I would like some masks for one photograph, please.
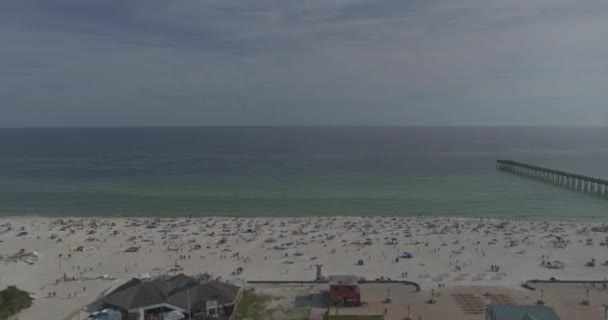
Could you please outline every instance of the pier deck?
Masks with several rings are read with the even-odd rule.
[[[554,169],[524,163],[510,160],[497,160],[496,167],[499,170],[531,178],[558,185],[571,190],[597,195],[608,199],[608,180],[582,175]]]

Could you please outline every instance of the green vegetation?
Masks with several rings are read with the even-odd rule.
[[[271,297],[266,295],[256,294],[254,290],[245,290],[242,294],[235,311],[237,315],[236,319],[249,320],[263,320],[267,319],[266,305],[271,299]]]
[[[282,320],[286,319],[293,320],[308,320],[310,317],[310,296],[306,295],[309,303],[301,306],[295,306],[294,303],[295,296],[286,295],[275,292],[268,294],[253,290],[246,290],[243,293],[236,307],[235,315],[235,319],[240,320]]]
[[[383,316],[369,315],[326,315],[324,319],[327,320],[383,320]]]
[[[30,307],[33,300],[27,292],[21,290],[14,286],[10,286],[0,292],[0,320],[4,320],[16,314],[22,310]]]

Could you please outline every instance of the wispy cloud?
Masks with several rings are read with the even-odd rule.
[[[1,126],[26,125],[233,124],[533,124],[608,124],[606,84],[608,80],[608,3],[603,0],[405,0],[323,0],[297,1],[273,0],[247,1],[224,0],[0,0],[0,38],[5,44],[0,51]]]

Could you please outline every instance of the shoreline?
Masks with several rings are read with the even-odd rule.
[[[478,217],[465,215],[461,216],[447,215],[427,215],[423,214],[403,215],[341,215],[329,214],[317,215],[313,214],[283,215],[259,215],[251,216],[242,214],[238,214],[188,215],[181,214],[171,215],[151,215],[147,214],[137,215],[122,215],[116,214],[96,215],[82,215],[62,214],[58,215],[40,214],[0,214],[0,220],[5,219],[33,218],[52,219],[154,219],[158,218],[163,219],[206,219],[210,218],[217,219],[285,219],[312,218],[344,218],[371,219],[378,218],[393,219],[391,218],[402,219],[414,218],[443,220],[450,219],[500,221],[533,221],[570,222],[582,222],[595,223],[607,218],[604,216],[582,216],[578,217],[566,216],[519,216],[503,217],[481,216]]]

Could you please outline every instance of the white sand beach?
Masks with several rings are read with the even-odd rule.
[[[608,260],[607,227],[600,223],[584,222],[398,217],[215,218],[75,218],[3,217],[0,221],[0,288],[15,285],[34,294],[36,299],[32,307],[18,315],[18,319],[64,319],[94,300],[103,293],[131,278],[143,274],[207,273],[223,279],[262,280],[315,280],[315,264],[323,264],[323,275],[350,274],[368,279],[385,278],[415,281],[425,289],[442,286],[469,285],[519,288],[523,280],[535,279],[603,280],[608,269],[604,262]],[[592,259],[596,259],[594,268],[586,265]],[[545,266],[543,262],[551,262],[551,268]],[[404,252],[410,253],[410,258],[404,258]]]

